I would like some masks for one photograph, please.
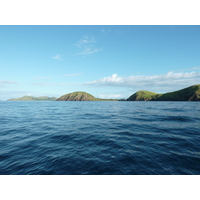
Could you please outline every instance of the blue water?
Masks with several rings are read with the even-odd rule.
[[[0,175],[9,174],[55,175],[102,175],[106,174],[111,175],[186,175],[200,175],[200,102],[129,102],[121,101],[119,102],[0,102]]]

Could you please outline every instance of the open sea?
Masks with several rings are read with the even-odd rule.
[[[8,102],[0,102],[0,175],[111,175],[200,175],[200,102],[141,102],[131,101],[69,102]]]

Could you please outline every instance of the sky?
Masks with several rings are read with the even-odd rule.
[[[200,26],[155,25],[148,26],[140,25],[73,25],[29,26],[24,25],[20,26],[7,25],[9,26],[0,25],[0,100],[6,100],[10,98],[18,98],[26,95],[35,96],[40,96],[59,97],[65,94],[77,91],[84,91],[89,93],[98,98],[116,98],[120,99],[127,98],[131,95],[139,90],[146,90],[159,93],[169,92],[185,88],[196,84],[200,84]]]

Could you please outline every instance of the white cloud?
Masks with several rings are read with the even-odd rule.
[[[71,84],[76,85],[77,83],[77,82],[63,83],[52,83],[41,82],[37,83],[32,83],[31,85],[41,86],[45,87],[48,86],[46,87],[51,86],[60,86],[73,85]]]
[[[61,83],[57,85],[59,86],[72,85],[74,86],[79,85],[81,84],[78,82],[68,82],[66,83]]]
[[[101,33],[106,34],[111,32],[111,29],[101,29],[101,31],[100,29]]]
[[[56,60],[62,60],[60,54],[58,54],[52,57],[52,58]]]
[[[77,47],[82,48],[86,45],[93,43],[95,43],[95,38],[94,37],[84,36],[83,37],[83,38],[76,43],[75,46],[79,46]]]
[[[98,80],[95,80],[91,82],[87,82],[82,85],[89,86],[118,86],[139,89],[148,89],[153,90],[151,89],[162,90],[170,90],[178,88],[185,87],[196,84],[200,84],[200,72],[196,72],[194,71],[192,72],[181,72],[177,73],[173,72],[168,72],[167,74],[155,75],[137,75],[125,77],[120,77],[116,74],[113,74],[113,75],[109,77],[105,77]]]
[[[77,76],[81,75],[81,73],[77,73],[79,74],[71,74],[63,75],[66,77]]]
[[[101,48],[96,48],[94,44],[95,42],[96,44],[96,39],[94,37],[84,36],[83,37],[83,38],[76,43],[75,46],[77,46],[81,51],[76,54],[79,55],[89,55],[97,52],[103,49]]]
[[[176,70],[177,71],[187,71],[200,70],[200,67],[195,67],[186,69]]]
[[[192,70],[200,70],[200,67],[193,67]]]
[[[39,83],[32,83],[32,85],[46,86],[52,86],[57,85],[53,83],[49,83],[41,82]]]
[[[119,83],[123,82],[123,78],[122,77],[118,77],[118,75],[116,74],[114,74],[110,77],[106,77],[99,80],[100,83],[110,83],[108,82],[113,83]],[[97,80],[96,82],[98,82]]]
[[[51,79],[51,76],[43,77],[40,76],[33,78],[37,80],[46,79]]]
[[[119,94],[101,94],[100,93],[99,98],[106,99],[112,99],[119,98],[123,95]]]
[[[8,87],[10,85],[15,85],[20,83],[12,81],[3,80],[1,81],[0,82],[0,87]]]
[[[88,47],[89,48],[84,48],[83,51],[79,52],[78,55],[89,55],[97,52],[101,50],[102,49],[95,49]]]

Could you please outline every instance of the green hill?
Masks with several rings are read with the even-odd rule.
[[[85,92],[75,92],[67,94],[66,94],[58,98],[56,101],[119,101],[116,99],[104,99],[96,98],[90,94]]]
[[[198,85],[194,85],[177,91],[165,93],[163,94],[159,94],[147,91],[139,91],[130,96],[127,100],[128,101],[200,101],[200,84]]]
[[[142,90],[143,91],[139,91],[130,96],[127,100],[128,101],[149,101],[156,97],[158,94],[153,92]]]
[[[24,96],[20,98],[14,98],[6,100],[9,101],[54,101],[58,98],[54,97],[49,97],[45,96],[39,97],[28,96]]]
[[[97,101],[99,100],[90,94],[85,92],[74,92],[72,93],[66,94],[58,98],[56,101]]]

